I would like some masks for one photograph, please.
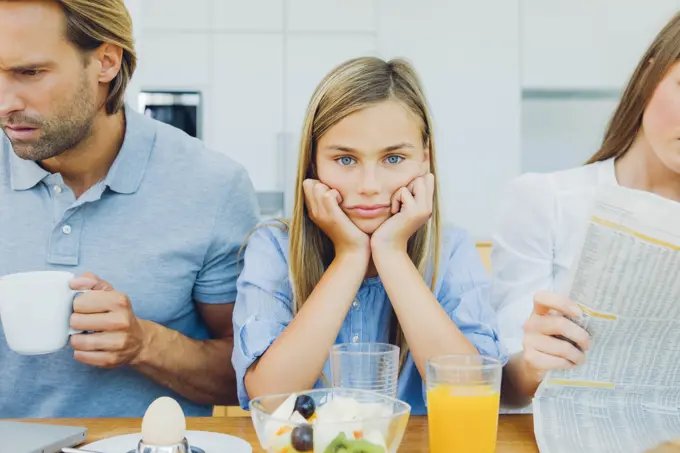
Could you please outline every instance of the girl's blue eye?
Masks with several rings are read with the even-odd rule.
[[[341,165],[346,166],[351,165],[354,163],[354,159],[351,157],[347,156],[343,156],[338,159],[338,161]]]
[[[394,155],[390,155],[392,156],[388,156],[387,159],[386,159],[389,164],[397,164],[401,162],[404,158],[402,156]]]

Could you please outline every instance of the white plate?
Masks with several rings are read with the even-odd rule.
[[[252,453],[252,448],[248,442],[236,437],[218,433],[199,431],[187,431],[186,436],[190,445],[202,448],[207,453]],[[141,437],[141,433],[113,437],[102,440],[80,447],[80,448],[93,450],[104,453],[126,453],[137,448],[137,445]]]

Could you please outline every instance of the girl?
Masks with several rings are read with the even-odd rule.
[[[578,316],[580,311],[574,302],[553,293],[563,290],[569,270],[579,249],[579,230],[586,226],[592,190],[599,185],[617,185],[651,192],[680,202],[680,13],[661,31],[638,65],[609,124],[601,149],[592,157],[586,166],[550,174],[527,174],[515,181],[503,209],[501,228],[495,237],[492,258],[494,285],[492,301],[499,314],[501,335],[512,357],[504,371],[503,392],[505,404],[527,405],[548,370],[572,368],[586,360],[582,350],[588,349],[590,342],[587,332],[561,315]],[[560,334],[576,344],[555,338]]]
[[[261,226],[248,240],[234,314],[235,344],[233,358],[241,406],[246,407],[249,399],[265,394],[304,391],[321,384],[320,375],[329,376],[328,351],[335,342],[394,342],[402,348],[401,368],[397,396],[411,404],[414,413],[425,413],[422,377],[428,357],[450,354],[481,354],[503,359],[495,327],[494,315],[487,301],[489,285],[484,268],[470,239],[460,230],[441,231],[436,182],[435,150],[431,123],[421,85],[412,67],[400,60],[385,62],[376,58],[358,58],[336,68],[320,83],[310,103],[302,133],[293,217],[289,223]]]

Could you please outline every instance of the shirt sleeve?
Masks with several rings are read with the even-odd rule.
[[[244,167],[238,166],[236,172],[229,177],[230,185],[225,189],[215,218],[211,241],[206,253],[203,265],[198,273],[193,292],[194,299],[199,302],[212,304],[223,303],[233,303],[236,298],[236,281],[242,266],[241,257],[241,250],[245,239],[257,224],[259,219],[257,198],[251,181]]]
[[[441,286],[437,298],[444,309],[460,330],[482,355],[498,359],[504,364],[507,360],[507,356],[499,338],[496,315],[489,303],[490,289],[490,279],[473,242],[468,235],[460,230],[455,230],[449,236],[450,246],[443,249],[451,251],[442,267],[443,274]]]
[[[238,280],[238,293],[233,314],[234,334],[234,347],[232,361],[235,370],[239,402],[242,408],[246,409],[250,400],[244,382],[246,372],[257,359],[262,356],[293,319],[292,298],[292,290],[289,282],[287,262],[279,241],[276,240],[276,233],[273,226],[261,226],[253,234],[248,241],[245,253],[244,268]]]
[[[501,208],[499,229],[493,238],[493,246],[491,255],[493,284],[491,302],[498,315],[500,335],[510,355],[521,352],[524,334],[523,326],[533,310],[533,294],[540,290],[553,291],[553,272],[555,209],[555,193],[554,182],[547,175],[527,174],[512,182],[508,195]]]

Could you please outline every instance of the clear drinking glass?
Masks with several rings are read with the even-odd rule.
[[[450,355],[430,358],[426,366],[429,436],[431,453],[469,452],[482,453],[494,453],[496,445],[502,366],[501,362],[489,357],[469,355]]]
[[[397,393],[397,386],[399,366],[399,346],[381,343],[344,343],[335,345],[330,349],[331,383],[333,387],[373,391],[388,397],[395,398]]]

